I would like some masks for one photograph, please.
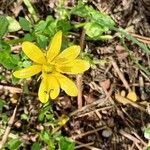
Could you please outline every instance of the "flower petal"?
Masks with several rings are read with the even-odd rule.
[[[14,72],[13,75],[17,78],[28,78],[34,75],[39,73],[40,71],[41,73],[42,67],[41,65],[32,65],[32,66],[19,70]]]
[[[43,78],[40,85],[38,93],[39,100],[43,103],[46,103],[49,99],[49,90],[48,85],[47,78]]]
[[[75,59],[79,54],[81,49],[80,46],[77,46],[75,45],[67,48],[58,55],[54,60],[54,62],[58,63],[59,64],[66,63]]]
[[[72,81],[68,78],[61,74],[57,73],[55,73],[55,77],[56,77],[60,85],[60,86],[68,95],[73,96],[77,96],[78,94],[78,90],[76,86],[73,81]]]
[[[50,98],[53,99],[54,99],[59,95],[60,91],[60,86],[57,80],[54,76],[50,75],[48,77],[48,81],[47,81],[49,85],[49,93],[50,91],[49,95],[50,93]]]
[[[90,65],[88,61],[83,60],[79,59],[75,59],[75,60],[71,62],[64,65],[57,65],[56,68],[58,72],[70,74],[75,74],[82,73],[89,69]]]
[[[48,62],[51,62],[54,58],[55,57],[59,54],[61,46],[62,40],[62,32],[60,31],[56,33],[52,39],[48,47],[47,56]]]
[[[46,64],[46,59],[43,52],[35,45],[33,43],[29,42],[23,42],[22,45],[22,49],[25,54],[33,61],[40,64]]]

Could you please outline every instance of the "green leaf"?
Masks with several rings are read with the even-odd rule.
[[[27,33],[27,35],[26,33],[23,39],[25,41],[30,41],[31,42],[35,40],[35,37],[31,34]]]
[[[37,43],[38,43],[40,48],[45,48],[48,42],[48,37],[47,37],[43,35],[38,35],[37,39]]]
[[[55,22],[51,22],[47,27],[48,36],[52,37],[56,32],[57,30],[57,21],[53,21]]]
[[[89,22],[94,22],[100,25],[101,27],[99,28],[103,28],[104,31],[102,32],[104,32],[113,27],[115,24],[111,17],[108,15],[104,13],[100,12],[96,10],[92,7],[84,4],[83,2],[79,1],[77,5],[78,6],[76,6],[69,12],[72,14],[79,15],[77,16],[84,17],[86,20],[87,18]]]
[[[52,108],[50,104],[49,106],[49,103],[44,104],[43,106],[39,111],[39,113],[38,118],[39,122],[43,122],[47,114],[51,114],[52,116],[51,117],[51,121],[55,120],[54,119],[54,116],[52,112]]]
[[[72,28],[70,22],[66,20],[60,20],[57,22],[57,26],[58,30],[62,30],[63,33],[66,33]]]
[[[8,23],[9,24],[7,19],[5,18],[7,17],[1,16],[0,17],[0,40],[2,38],[7,31],[8,27]]]
[[[3,108],[6,103],[4,100],[0,99],[0,112],[1,112]]]
[[[86,7],[84,3],[80,1],[79,1],[77,5],[71,9],[70,14],[79,15],[77,16],[84,17],[88,17],[89,15]]]
[[[5,68],[10,69],[15,69],[13,68],[17,67],[18,60],[17,59],[15,55],[11,54],[6,51],[2,51],[4,52],[0,52],[0,62]]]
[[[145,128],[144,133],[144,137],[149,140],[150,140],[150,128]]]
[[[24,68],[31,66],[32,63],[30,62],[32,61],[26,60],[22,62],[21,66]]]
[[[15,78],[12,74],[11,83],[14,85],[18,84],[19,80],[19,78]]]
[[[6,77],[4,75],[0,75],[0,80],[6,80]]]
[[[89,17],[91,21],[95,22],[100,25],[103,29],[104,31],[108,31],[107,30],[112,28],[113,26],[114,28],[115,23],[114,22],[109,15],[106,14],[101,12],[97,11],[90,7],[89,6],[87,10],[89,13]]]
[[[76,6],[69,12],[72,14],[78,15],[78,16],[86,18],[84,19],[89,21],[87,22],[81,23],[78,25],[76,25],[76,27],[80,27],[84,26],[85,30],[86,30],[86,34],[91,38],[95,40],[99,40],[107,38],[102,35],[103,33],[108,31],[108,30],[113,28],[115,24],[111,17],[108,15],[104,13],[102,13],[96,10],[92,7],[84,4],[83,2],[79,1],[77,6]]]
[[[9,148],[11,150],[18,150],[22,143],[19,139],[12,139],[10,140],[9,140],[7,144],[7,148]]]
[[[62,137],[59,142],[59,150],[74,150],[75,149],[75,145],[73,141],[71,139],[64,137]]]
[[[47,22],[42,20],[39,22],[37,22],[39,23],[35,25],[35,32],[42,33],[45,29],[47,25]]]
[[[34,144],[32,145],[31,150],[40,150],[40,144],[38,142],[34,142],[36,143],[32,143]]]
[[[44,31],[44,35],[49,36],[47,37],[51,37],[56,33],[57,29],[57,20],[53,20],[55,19],[51,16],[48,16],[46,19],[47,25]]]
[[[94,22],[90,22],[88,23],[84,26],[86,34],[91,38],[98,38],[96,37],[101,36],[104,31],[102,27],[100,26],[98,26],[100,25]]]
[[[21,120],[28,120],[29,118],[30,117],[26,114],[24,113],[22,114],[21,115]]]
[[[40,139],[46,143],[48,147],[48,150],[55,150],[54,140],[50,135],[48,132],[44,131],[40,133]]]
[[[63,20],[69,18],[69,14],[70,16],[69,11],[70,10],[66,9],[63,5],[59,7],[57,7],[57,11],[59,20]]]
[[[11,52],[11,48],[10,45],[2,41],[0,41],[0,52],[5,51]]]
[[[146,149],[146,150],[150,150],[150,146],[149,145]]]
[[[9,69],[13,69],[17,66],[20,59],[19,55],[15,54],[11,54],[11,49],[9,45],[4,42],[0,42],[0,64],[2,64],[5,68]]]
[[[19,23],[23,30],[27,31],[31,31],[32,26],[29,21],[22,17],[19,17]]]
[[[55,147],[53,139],[51,139],[47,142],[48,146],[48,150],[55,150]]]
[[[43,122],[45,117],[45,114],[41,112],[38,117],[38,121],[41,122]]]
[[[15,32],[21,29],[21,27],[19,23],[15,18],[8,16],[6,17],[9,23],[8,30],[10,32]]]
[[[44,132],[43,135],[43,140],[45,141],[49,141],[49,137],[50,138],[48,133],[46,132]]]

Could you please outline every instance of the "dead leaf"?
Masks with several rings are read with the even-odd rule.
[[[137,100],[137,96],[135,92],[134,91],[130,91],[127,95],[127,98],[134,102],[138,101]]]
[[[138,101],[137,100],[137,96],[135,92],[131,91],[128,93],[126,97],[125,96],[126,94],[124,90],[122,91],[120,92],[122,93],[115,93],[115,98],[116,100],[124,105],[125,105],[133,101],[134,102]]]
[[[116,100],[124,105],[128,104],[129,102],[129,100],[119,94],[116,94],[115,92],[115,98]]]
[[[107,79],[107,80],[100,82],[101,87],[106,90],[108,90],[110,87],[110,79]]]

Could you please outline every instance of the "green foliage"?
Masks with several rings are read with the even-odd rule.
[[[15,18],[8,16],[6,17],[9,23],[8,30],[10,32],[15,32],[21,29],[21,27],[19,23]]]
[[[38,142],[34,142],[36,143],[32,143],[34,144],[32,145],[31,150],[40,150],[40,144]]]
[[[0,99],[0,113],[1,113],[3,108],[6,103],[4,100]]]
[[[8,30],[8,26],[9,24],[7,19],[5,18],[7,17],[1,16],[0,17],[0,40],[2,38],[7,31]]]
[[[150,146],[149,145],[146,149],[146,150],[150,150]]]
[[[89,16],[89,11],[88,13],[89,6],[87,6],[82,2],[79,1],[77,6],[73,7],[71,11],[71,14],[77,15],[84,18],[88,18]]]
[[[50,124],[50,122],[54,122],[54,115],[52,110],[51,105],[48,104],[50,103],[47,103],[43,105],[39,112],[38,119],[39,122],[46,122],[47,119],[49,122]]]
[[[36,24],[34,29],[35,33],[42,33],[45,29],[48,23],[47,21],[42,20]]]
[[[21,43],[24,41],[31,41],[31,42],[35,41],[38,45],[40,48],[45,49],[46,46],[51,38],[57,31],[62,30],[63,33],[67,35],[69,31],[75,27],[70,21],[69,18],[73,15],[77,15],[84,18],[86,22],[82,24],[82,23],[77,26],[82,27],[84,27],[86,32],[86,33],[90,39],[95,40],[107,40],[112,38],[112,37],[108,35],[104,35],[107,31],[113,27],[114,27],[114,23],[112,19],[107,15],[98,11],[97,12],[94,8],[87,5],[85,3],[79,2],[77,6],[75,6],[70,10],[64,10],[64,7],[61,3],[58,7],[60,17],[57,19],[55,19],[51,16],[46,16],[48,17],[44,20],[40,20],[38,19],[35,11],[30,1],[26,0],[24,0],[24,2],[32,16],[35,20],[36,23],[34,23],[25,19],[24,17],[19,17],[19,23],[15,18],[8,16],[7,17],[1,16],[0,19],[0,26],[2,30],[0,32],[0,39],[7,31],[10,32],[16,32],[21,29],[25,32],[24,37],[19,39],[16,39],[4,42],[0,41],[0,64],[1,64],[7,69],[14,69],[24,67],[25,62],[24,61],[21,63],[22,59],[19,55],[13,54],[11,53],[10,49],[10,45]],[[65,45],[69,43],[65,41]],[[39,20],[38,22],[36,21]]]
[[[43,142],[44,140],[45,145],[46,143],[48,147],[48,150],[55,150],[57,146],[58,148],[59,146],[59,150],[74,150],[75,146],[74,142],[70,139],[61,135],[59,132],[54,132],[56,133],[51,134],[45,131],[43,132],[42,132],[38,135],[40,135],[39,137]]]
[[[22,17],[19,17],[19,23],[21,27],[24,31],[31,31],[32,27],[31,23],[29,21]]]
[[[14,54],[11,54],[10,47],[9,45],[4,42],[0,42],[0,64],[1,64],[7,69],[13,69],[17,67],[18,66],[19,56]]]
[[[39,47],[44,48],[45,48],[48,43],[48,37],[47,37],[43,35],[38,35],[37,38],[37,42],[39,45]]]
[[[54,150],[55,149],[54,140],[51,136],[52,135],[48,134],[45,130],[44,132],[40,133],[40,139],[46,143],[48,147],[48,150]]]
[[[149,140],[150,140],[150,128],[145,128],[144,131],[144,137]]]
[[[150,150],[150,128],[148,127],[149,128],[145,128],[144,131],[144,136],[147,140],[148,139],[149,142],[148,142],[146,150]]]
[[[29,118],[27,114],[23,113],[22,115],[21,113],[21,120],[28,120]]]
[[[9,149],[10,150],[18,150],[22,143],[19,139],[10,139],[5,146],[5,148]]]
[[[92,38],[97,37],[100,35],[103,35],[101,34],[105,31],[101,28],[100,28],[98,23],[94,22],[90,22],[86,23],[86,25],[84,27],[86,31],[86,34],[90,37]]]
[[[61,137],[59,143],[59,149],[62,150],[74,150],[75,146],[74,142],[70,139],[65,137]]]
[[[100,40],[100,36],[104,33],[108,31],[109,29],[113,28],[115,24],[113,20],[112,21],[111,17],[106,14],[95,10],[93,7],[85,5],[83,2],[79,2],[77,6],[76,6],[71,10],[71,14],[77,15],[81,17],[85,18],[86,22],[84,25],[85,30],[87,35],[91,38],[95,40]]]

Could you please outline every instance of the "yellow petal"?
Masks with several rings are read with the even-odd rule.
[[[60,91],[60,86],[57,80],[54,76],[51,75],[49,76],[48,77],[49,90],[50,94],[49,92],[50,96],[51,97],[49,98],[54,99],[59,95]]]
[[[75,59],[75,60],[71,62],[64,65],[57,65],[56,67],[57,71],[62,72],[60,73],[75,74],[82,73],[87,70],[89,69],[90,65],[88,61],[83,60],[79,59]]]
[[[61,46],[62,40],[62,32],[60,31],[56,33],[52,39],[48,47],[47,56],[48,62],[51,62],[54,58],[55,57],[59,54]]]
[[[40,65],[32,65],[32,66],[22,69],[18,71],[16,71],[12,74],[17,78],[28,78],[34,75],[39,73],[40,71],[41,73],[42,66]]]
[[[61,74],[57,73],[56,72],[55,76],[57,79],[60,85],[60,86],[68,95],[73,96],[77,96],[78,94],[78,90],[76,86],[73,81],[72,81],[68,78]]]
[[[64,126],[69,120],[69,117],[67,115],[63,114],[58,120],[58,123],[56,123],[60,126]]]
[[[127,96],[127,98],[135,102],[137,101],[137,96],[135,92],[131,91],[130,91]]]
[[[66,63],[75,59],[79,54],[81,49],[80,46],[79,46],[73,45],[75,46],[72,46],[68,48],[67,48],[58,55],[54,60],[54,62],[59,64]]]
[[[35,45],[33,43],[29,42],[23,42],[22,45],[22,49],[25,54],[33,61],[40,64],[46,64],[46,59],[43,52]]]
[[[46,103],[49,99],[49,92],[47,78],[43,78],[40,85],[38,93],[39,100],[43,103]]]

